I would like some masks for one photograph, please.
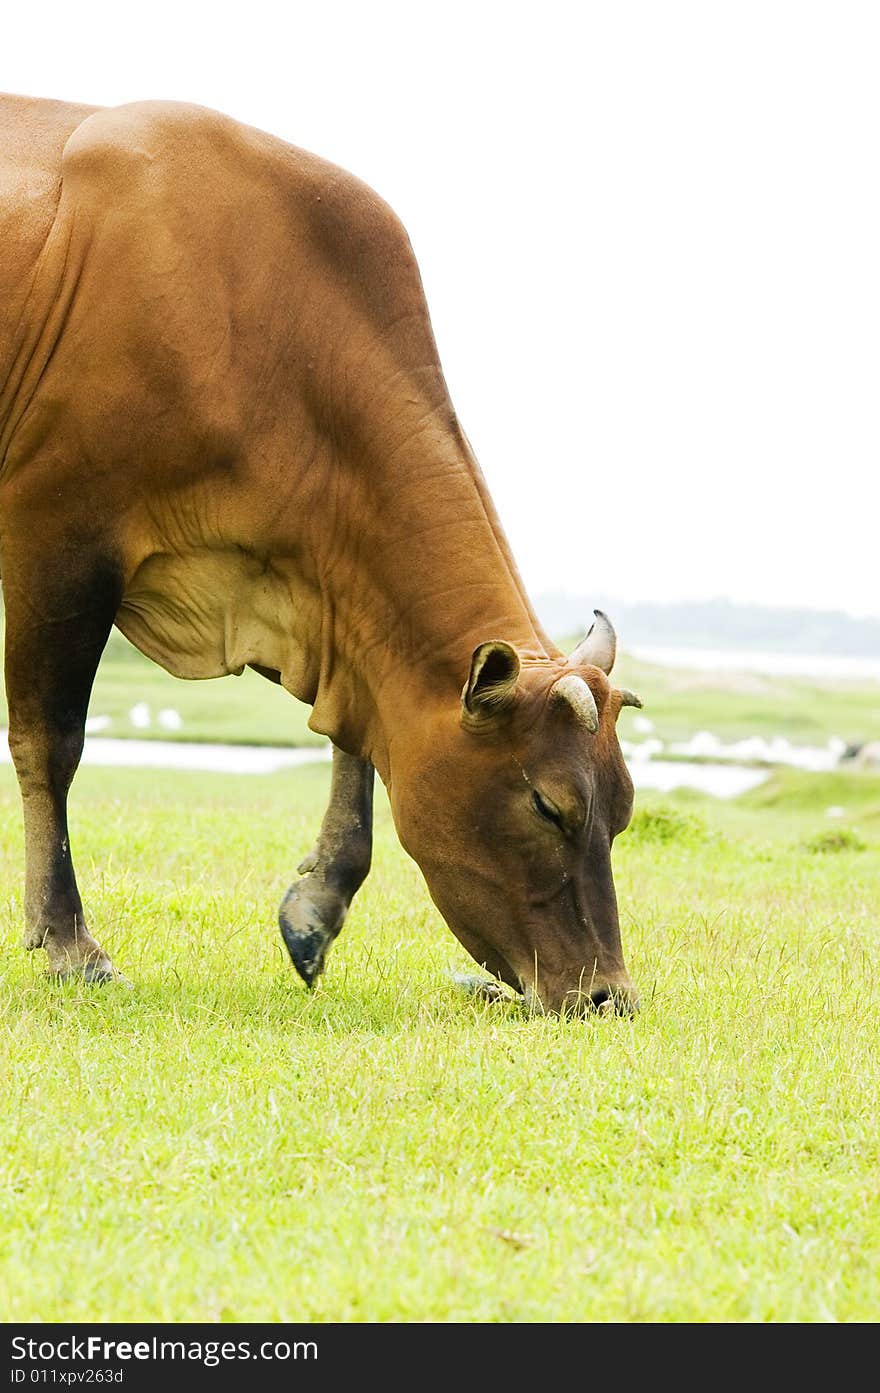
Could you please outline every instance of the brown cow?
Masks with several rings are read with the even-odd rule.
[[[478,962],[546,1010],[586,1004],[630,1013],[637,1001],[622,959],[610,845],[631,817],[632,787],[614,730],[622,704],[638,700],[609,684],[616,639],[604,615],[568,659],[546,638],[531,609],[479,469],[448,398],[414,256],[402,225],[374,192],[342,170],[266,134],[199,107],[156,101],[99,109],[7,96],[0,99],[0,558],[5,599],[9,741],[22,793],[26,849],[26,946],[46,949],[51,973],[105,980],[116,972],[86,925],[68,844],[66,797],[82,751],[85,717],[96,668],[113,623],[146,655],[180,678],[213,678],[252,667],[312,707],[310,725],[335,745],[331,798],[316,846],[281,906],[282,934],[299,973],[311,984],[370,865],[373,768],[385,782],[397,832],[451,929]]]

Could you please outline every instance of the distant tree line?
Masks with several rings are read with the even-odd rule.
[[[722,598],[686,603],[627,603],[602,594],[590,598],[562,593],[549,593],[535,597],[535,607],[546,629],[555,636],[574,635],[590,625],[593,607],[607,610],[625,646],[652,645],[769,651],[791,653],[880,658],[880,617],[856,617],[845,612],[790,608],[775,608],[738,604]]]

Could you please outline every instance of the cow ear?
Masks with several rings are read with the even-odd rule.
[[[520,659],[515,649],[509,644],[500,640],[490,640],[479,645],[473,652],[469,677],[462,691],[462,703],[463,715],[472,719],[481,719],[494,716],[513,703],[520,670]]]

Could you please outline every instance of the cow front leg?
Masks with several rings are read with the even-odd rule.
[[[280,906],[279,921],[282,935],[295,967],[308,986],[312,985],[324,967],[328,950],[341,928],[351,901],[369,871],[371,861],[374,770],[370,762],[345,753],[334,746],[330,797],[316,846],[299,865],[300,879],[292,884]]]
[[[4,552],[3,571],[6,614],[5,670],[9,717],[9,745],[21,793],[25,839],[25,948],[46,950],[50,974],[62,978],[76,975],[97,983],[117,976],[111,962],[87,928],[72,862],[67,819],[67,795],[82,754],[86,715],[94,677],[117,610],[121,589],[112,569],[94,565],[80,581],[58,576],[58,556],[34,556],[32,551],[25,566]]]

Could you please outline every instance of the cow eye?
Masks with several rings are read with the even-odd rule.
[[[538,814],[545,820],[558,827],[561,826],[561,818],[559,810],[541,796],[537,791],[533,791],[532,798],[533,806]]]

